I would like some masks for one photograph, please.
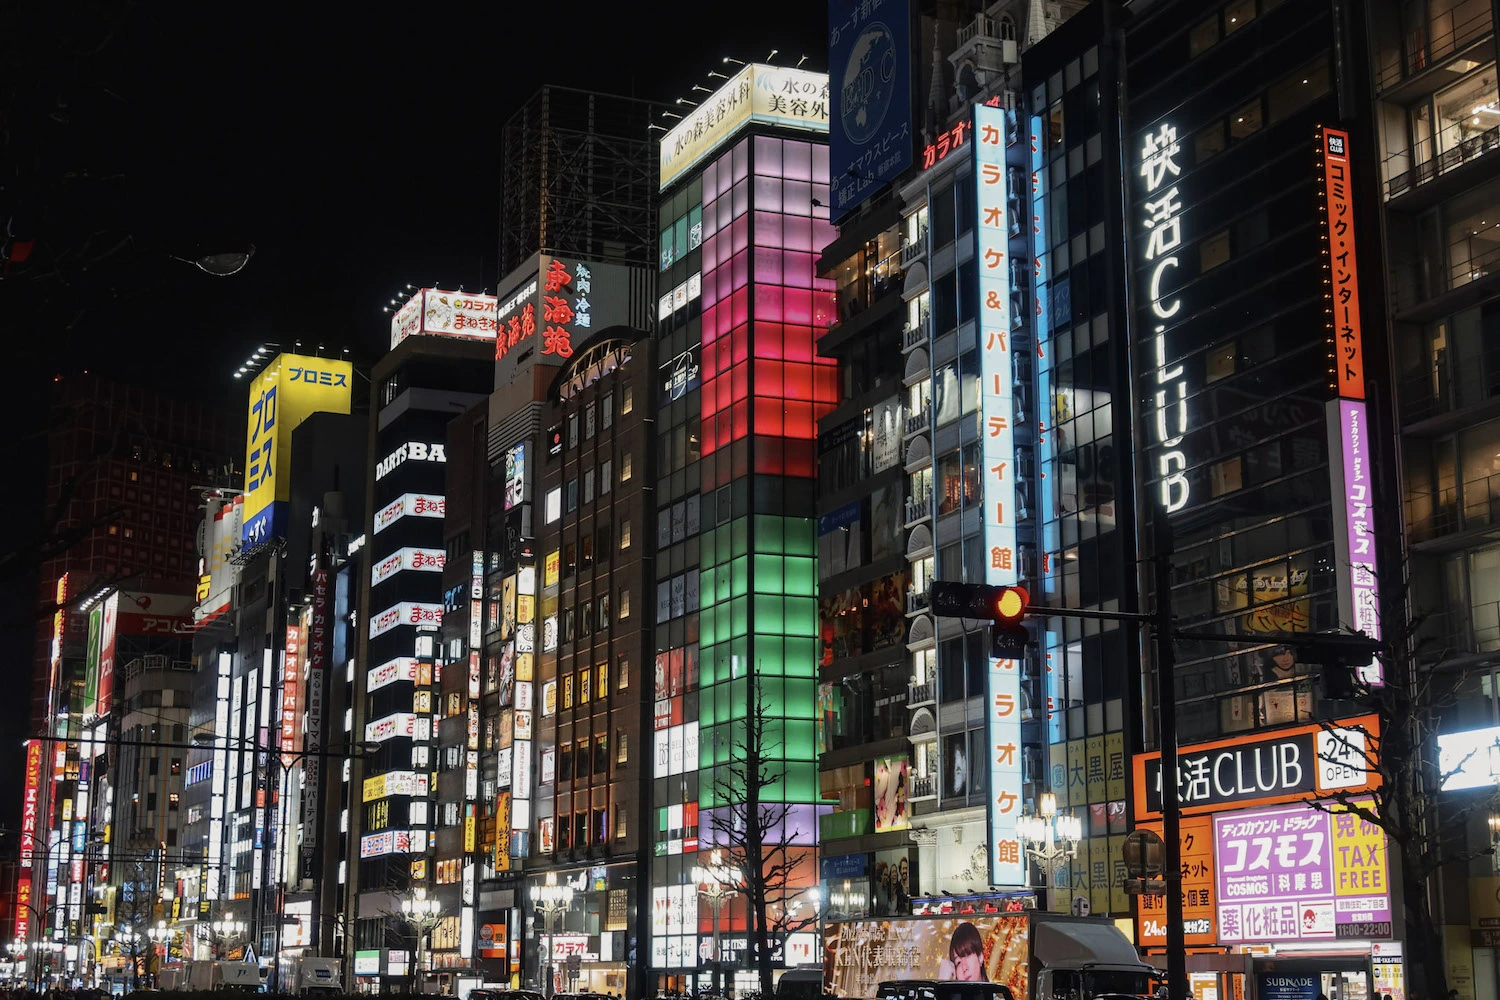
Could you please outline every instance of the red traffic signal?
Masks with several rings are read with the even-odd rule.
[[[1007,624],[1018,624],[1023,619],[1029,604],[1029,594],[1025,588],[1019,586],[997,587],[992,603],[992,617],[995,621]]]
[[[1006,624],[1018,624],[1023,619],[1029,604],[1029,595],[1025,588],[1018,586],[994,586],[983,584],[968,584],[933,581],[929,588],[931,610],[936,616],[988,620]]]

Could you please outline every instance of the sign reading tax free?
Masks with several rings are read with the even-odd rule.
[[[1180,748],[1178,759],[1179,798],[1185,815],[1214,812],[1229,804],[1260,805],[1303,801],[1309,798],[1369,791],[1381,784],[1376,765],[1379,748],[1379,721],[1374,715],[1339,721],[1330,729],[1311,725],[1278,730],[1273,735],[1211,742]],[[1159,752],[1134,756],[1135,815],[1140,819],[1160,816],[1162,770]]]

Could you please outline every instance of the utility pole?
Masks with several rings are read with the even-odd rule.
[[[1155,584],[1156,703],[1161,770],[1161,804],[1165,861],[1164,880],[1166,884],[1166,950],[1169,1000],[1188,1000],[1188,989],[1181,863],[1181,811],[1178,780],[1178,740],[1175,697],[1175,637],[1172,607],[1172,573],[1173,535],[1165,506],[1158,505],[1153,508],[1153,541]]]

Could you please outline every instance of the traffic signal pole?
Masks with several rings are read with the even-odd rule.
[[[1174,680],[1175,666],[1175,635],[1172,610],[1171,559],[1173,548],[1172,530],[1164,507],[1153,508],[1153,542],[1155,589],[1156,707],[1161,768],[1161,808],[1163,823],[1166,931],[1165,940],[1169,1000],[1189,1000],[1186,962],[1185,923],[1181,883],[1181,808],[1177,775],[1178,741]]]

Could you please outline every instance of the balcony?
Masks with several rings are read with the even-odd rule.
[[[1489,121],[1481,120],[1481,125],[1475,125],[1469,117],[1445,127],[1433,138],[1420,141],[1411,148],[1391,155],[1385,160],[1386,198],[1392,199],[1405,195],[1443,175],[1475,161],[1500,148],[1500,125],[1493,114],[1487,114]]]
[[[1392,265],[1388,279],[1392,310],[1399,314],[1407,314],[1432,300],[1470,284],[1484,282],[1500,274],[1500,224],[1488,223],[1486,229],[1469,231],[1459,240],[1437,253],[1429,253],[1427,260],[1405,261]],[[1479,297],[1487,297],[1493,289],[1474,289]],[[1440,314],[1454,311],[1447,308],[1439,308]],[[1500,206],[1494,206],[1494,211],[1500,215]],[[1500,156],[1495,160],[1500,166]]]
[[[1431,493],[1413,493],[1408,495],[1406,503],[1407,528],[1409,540],[1416,545],[1460,534],[1500,528],[1500,473],[1465,482],[1461,488],[1450,487]]]
[[[926,343],[928,339],[927,325],[924,321],[916,324],[907,323],[903,328],[903,335],[902,347],[903,353],[908,352]]]
[[[907,498],[905,506],[905,526],[909,527],[927,519],[932,516],[931,503],[931,493],[929,492],[921,495]]]
[[[936,703],[936,688],[935,681],[930,680],[920,684],[910,684],[908,688],[908,708],[915,708]]]
[[[905,430],[905,435],[909,437],[926,431],[930,425],[930,413],[926,411],[909,414],[906,419]]]
[[[1459,657],[1500,653],[1500,600],[1431,614],[1422,617],[1417,634],[1418,656],[1425,661],[1448,660]]]
[[[901,249],[900,256],[900,265],[904,269],[923,257],[926,253],[928,230],[925,226],[918,233],[916,237],[905,242]]]
[[[913,615],[925,611],[930,605],[930,595],[928,591],[918,592],[909,591],[906,596],[906,615]]]
[[[1376,71],[1377,92],[1384,92],[1406,80],[1439,66],[1446,60],[1473,46],[1492,32],[1490,3],[1486,0],[1460,0],[1445,16],[1434,18],[1431,24],[1408,31],[1402,39],[1399,52],[1386,53],[1381,59]]]
[[[911,785],[911,801],[929,800],[937,798],[937,780],[935,775],[924,775],[922,776],[914,776],[910,779]]]
[[[1440,418],[1500,399],[1500,351],[1477,353],[1450,361],[1446,360],[1416,372],[1409,372],[1398,381],[1398,398],[1401,425],[1405,428],[1428,421],[1441,422]]]

